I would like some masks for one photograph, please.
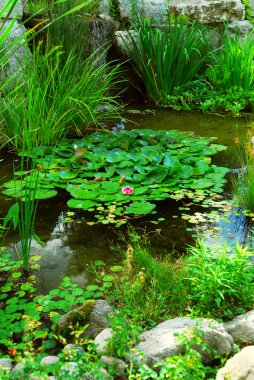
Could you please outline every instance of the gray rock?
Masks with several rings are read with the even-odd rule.
[[[23,16],[23,5],[22,1],[18,0],[16,5],[10,14],[9,15],[10,8],[7,8],[7,10],[1,14],[1,18],[3,18],[3,19],[8,16],[9,19],[12,19],[21,20]],[[2,8],[7,4],[8,0],[0,0],[0,9],[4,9]]]
[[[13,373],[15,373],[23,369],[24,368],[24,364],[21,362],[22,363],[18,363],[13,367],[12,372]]]
[[[107,338],[112,338],[113,334],[112,329],[110,328],[106,328],[95,337],[94,342],[97,346],[98,345],[96,349],[98,354],[104,353],[108,344]]]
[[[108,323],[109,315],[113,312],[113,308],[104,300],[96,300],[95,306],[94,307],[91,313],[89,326],[85,333],[86,336],[88,336],[93,339],[103,330],[107,327],[108,327]]]
[[[245,8],[240,0],[180,0],[172,0],[169,4],[169,8],[170,12],[179,15],[185,15],[192,19],[196,19],[202,23],[207,23],[211,24],[239,20],[245,20]]]
[[[244,20],[242,21],[234,21],[228,24],[228,29],[231,34],[234,34],[237,30],[237,32],[241,32],[239,33],[244,36],[245,35],[250,32],[253,31],[253,24],[251,24],[248,20]]]
[[[62,350],[63,354],[67,357],[68,357],[78,352],[79,353],[83,354],[84,353],[84,349],[80,346],[75,344],[67,344],[67,346],[66,344]]]
[[[208,363],[213,360],[214,357],[214,350],[217,354],[222,356],[231,352],[234,344],[232,337],[227,332],[222,324],[210,319],[192,319],[185,317],[181,318],[177,318],[163,322],[151,330],[140,335],[141,341],[135,348],[140,351],[145,355],[141,359],[137,357],[138,360],[150,366],[156,362],[184,351],[184,347],[177,341],[174,335],[176,333],[182,333],[186,331],[190,328],[196,328],[203,331],[203,342],[207,347],[213,351],[211,352],[205,350],[204,351],[200,345],[194,348],[201,353],[203,363]]]
[[[8,53],[6,53],[6,58],[8,58],[8,64],[5,69],[6,76],[9,77],[17,75],[17,78],[19,78],[22,72],[22,69],[27,62],[28,62],[31,57],[31,53],[27,45],[24,37],[25,37],[26,30],[25,27],[17,22],[14,22],[12,27],[8,34],[8,36],[4,41],[3,45]],[[10,19],[3,24],[1,31],[3,32],[9,27],[12,22]]]
[[[109,375],[107,371],[103,368],[99,368],[96,372],[96,373],[89,372],[82,377],[82,380],[94,380],[98,378],[98,379],[102,380],[113,380],[113,377]],[[99,378],[98,376],[99,374]]]
[[[152,17],[155,21],[164,19],[168,8],[172,14],[173,13],[180,15],[184,14],[192,19],[196,19],[202,23],[220,23],[237,20],[245,20],[245,8],[240,0],[173,0],[169,1],[163,0],[155,0],[151,1],[145,0],[137,0],[137,4],[139,11],[143,17]],[[126,0],[119,0],[120,17],[126,19],[131,19],[132,15],[130,1]]]
[[[124,371],[126,367],[126,363],[122,360],[115,357],[103,356],[101,356],[100,361],[104,364],[108,364],[106,365],[111,366],[116,370],[114,371],[120,372],[124,372]]]
[[[226,362],[225,366],[218,371],[216,378],[216,380],[254,380],[254,346],[250,346],[243,349]]]
[[[76,375],[79,368],[78,364],[75,362],[68,362],[63,365],[62,365],[60,369],[60,373],[62,376],[67,374],[70,375],[74,375],[76,372]]]
[[[254,344],[254,311],[251,311],[247,313],[239,316],[238,316],[231,321],[223,324],[228,332],[233,338],[236,343],[248,345],[249,344]]]
[[[96,335],[108,326],[108,316],[113,310],[109,304],[104,300],[87,300],[81,307],[73,309],[62,317],[58,323],[56,329],[57,333],[69,338],[71,330],[69,326],[72,325],[74,328],[77,323],[79,323],[79,326],[89,326],[83,331],[82,337],[86,337],[94,339]]]
[[[0,358],[0,371],[1,369],[6,370],[11,370],[12,368],[12,363],[10,359],[8,358]]]
[[[47,356],[43,358],[40,362],[41,365],[46,365],[44,364],[49,365],[54,364],[58,362],[60,360],[58,356],[56,356],[50,355],[52,356]]]

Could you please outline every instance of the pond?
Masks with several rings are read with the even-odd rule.
[[[117,245],[125,246],[124,237],[129,226],[125,225],[117,229],[112,225],[97,224],[88,226],[87,221],[91,220],[91,213],[76,210],[69,223],[67,217],[68,208],[66,204],[68,199],[66,191],[62,191],[57,197],[44,201],[40,201],[36,221],[36,232],[45,243],[44,248],[34,242],[32,253],[41,255],[41,271],[38,277],[38,287],[41,292],[46,293],[51,289],[57,287],[64,276],[70,276],[72,280],[83,287],[91,281],[92,275],[89,270],[89,264],[99,259],[111,263],[118,263],[121,259]],[[175,250],[181,254],[185,251],[187,245],[193,243],[197,231],[204,231],[206,241],[222,241],[226,239],[230,241],[250,242],[251,226],[246,225],[246,219],[241,213],[231,212],[222,220],[216,222],[215,218],[203,217],[203,213],[210,211],[210,207],[204,209],[199,206],[191,206],[187,213],[184,209],[186,204],[169,199],[157,203],[157,215],[129,220],[128,224],[134,227],[146,232],[151,242],[151,249],[154,254],[161,255]],[[229,167],[233,173],[238,171],[239,163],[239,158],[235,151],[238,143],[244,141],[251,132],[253,123],[251,117],[231,118],[227,116],[213,115],[205,115],[197,113],[174,112],[162,109],[156,109],[155,115],[141,113],[135,114],[127,112],[124,116],[124,124],[126,129],[138,128],[142,129],[192,131],[198,136],[211,137],[217,137],[216,143],[226,145],[228,149],[219,153],[212,158],[212,162],[217,165]],[[1,176],[5,181],[12,177],[13,163],[18,164],[16,157],[10,152],[3,151],[0,158]],[[7,239],[8,248],[13,248],[15,244],[19,245],[18,236],[15,232],[11,232]],[[230,199],[232,194],[229,180],[224,188],[223,199]],[[5,215],[11,202],[5,200],[1,202],[1,216]],[[226,211],[227,206],[223,203],[219,208],[219,213]],[[185,213],[190,216],[184,219],[181,215]],[[158,218],[166,219],[158,222]]]

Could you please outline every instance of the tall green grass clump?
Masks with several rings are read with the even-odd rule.
[[[232,37],[226,29],[224,40],[224,43],[217,58],[217,62],[212,68],[208,70],[209,78],[215,85],[223,86],[225,88],[240,88],[246,91],[253,90],[254,86],[254,67],[253,63],[254,55],[254,33],[252,32],[246,34],[243,39],[240,34],[236,32]]]
[[[161,29],[153,27],[151,19],[144,19],[141,25],[135,32],[129,33],[131,44],[126,43],[126,47],[129,51],[134,67],[142,79],[149,97],[158,104],[165,105],[169,102],[170,96],[179,94],[179,91],[185,89],[192,87],[203,80],[199,75],[204,66],[211,60],[212,55],[210,45],[206,37],[208,32],[205,28],[194,22],[189,26],[184,19],[175,17],[168,17],[166,24]]]
[[[253,253],[237,244],[233,249],[228,245],[208,246],[201,239],[195,247],[190,247],[185,256],[177,260],[169,254],[163,258],[152,257],[148,245],[137,238],[127,250],[122,270],[115,277],[108,295],[110,301],[116,302],[120,308],[127,308],[141,313],[145,322],[149,324],[151,320],[157,322],[166,316],[171,317],[189,314],[193,316],[227,319],[252,308],[254,300],[254,269],[253,262],[249,260]]]
[[[82,135],[90,124],[97,125],[107,119],[118,116],[119,105],[116,100],[116,96],[109,94],[109,90],[117,80],[119,72],[119,65],[112,68],[106,63],[98,67],[97,62],[100,57],[93,54],[82,62],[72,51],[63,65],[61,60],[62,50],[56,47],[42,54],[40,47],[34,53],[32,59],[25,68],[26,76],[12,88],[8,88],[2,93],[1,104],[1,116],[6,127],[4,136],[16,149],[20,149],[24,143],[27,147],[32,141],[34,146],[43,145],[55,145],[58,140],[68,135]]]

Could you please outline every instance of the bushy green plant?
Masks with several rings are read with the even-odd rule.
[[[253,294],[254,286],[253,280],[254,278],[254,270],[253,263],[249,260],[253,253],[246,248],[242,247],[238,244],[233,248],[226,244],[222,245],[208,246],[201,239],[195,247],[190,247],[188,251],[189,255],[183,262],[183,267],[186,273],[185,284],[185,288],[188,295],[187,300],[194,313],[200,315],[224,318],[228,318],[252,308],[254,300]]]
[[[98,67],[97,63],[99,58],[93,54],[82,63],[74,54],[70,53],[66,62],[62,67],[61,58],[62,51],[58,48],[54,48],[42,55],[39,47],[34,54],[33,59],[26,68],[27,75],[22,82],[17,84],[13,89],[8,89],[2,93],[1,104],[1,115],[6,125],[5,138],[17,149],[23,146],[53,145],[66,134],[82,134],[86,129],[88,125],[97,124],[110,117],[116,117],[119,106],[114,97],[108,94],[109,90],[119,73],[119,66],[112,68],[107,64]],[[100,110],[105,106],[105,110]]]
[[[211,59],[212,53],[205,35],[208,33],[206,29],[194,22],[189,26],[184,19],[175,17],[173,18],[168,17],[166,25],[159,29],[154,29],[150,19],[145,19],[137,30],[133,33],[129,33],[131,43],[126,43],[126,47],[129,51],[135,68],[143,81],[150,99],[161,105],[167,105],[170,95],[177,94],[184,89],[194,86],[203,80],[197,75]]]
[[[110,321],[109,325],[112,329],[112,338],[108,339],[107,351],[111,356],[124,357],[128,357],[130,353],[130,349],[136,345],[139,341],[139,336],[142,331],[141,323],[143,318],[141,314],[137,309],[132,309],[122,308],[113,314]]]
[[[226,30],[224,39],[224,43],[217,59],[217,64],[213,65],[207,72],[209,80],[216,85],[222,86],[225,88],[237,87],[246,91],[253,90],[254,84],[254,68],[253,64],[254,54],[254,33],[248,33],[242,38],[239,32],[236,32],[233,37]]]

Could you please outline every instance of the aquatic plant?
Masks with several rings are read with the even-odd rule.
[[[179,200],[188,197],[195,197],[197,201],[216,193],[220,193],[225,182],[224,176],[228,172],[227,168],[210,165],[211,160],[210,156],[226,148],[220,145],[211,143],[214,139],[206,138],[197,138],[191,133],[183,133],[176,131],[133,130],[116,132],[99,132],[78,140],[64,140],[56,147],[38,147],[26,152],[26,156],[31,156],[36,164],[39,178],[37,198],[46,198],[56,195],[56,188],[65,188],[72,198],[67,203],[69,207],[91,211],[96,211],[95,217],[103,223],[114,223],[118,225],[126,221],[129,216],[136,216],[145,215],[155,211],[156,205],[152,202],[171,198]],[[22,197],[25,189],[33,187],[33,173],[21,173],[23,181],[9,181],[4,184],[3,194],[10,196]]]
[[[205,36],[208,33],[206,29],[194,22],[189,26],[183,19],[175,17],[172,19],[169,15],[166,24],[160,29],[154,29],[150,19],[145,19],[136,31],[128,33],[131,43],[123,41],[128,50],[134,66],[143,81],[150,99],[161,105],[167,105],[169,96],[177,94],[184,89],[191,87],[204,80],[198,74],[211,59],[212,55],[211,49]]]

